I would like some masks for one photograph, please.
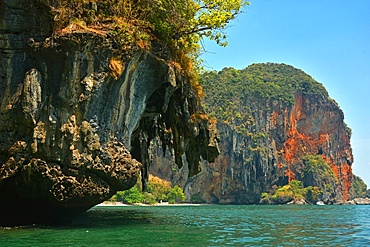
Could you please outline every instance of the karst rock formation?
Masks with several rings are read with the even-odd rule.
[[[175,67],[147,51],[136,50],[124,57],[122,73],[115,74],[112,60],[116,55],[113,41],[108,37],[84,31],[68,32],[52,36],[52,17],[48,9],[38,1],[20,0],[1,0],[0,5],[0,98],[1,102],[0,127],[0,226],[40,223],[50,224],[68,222],[76,215],[109,198],[118,191],[132,188],[141,173],[144,186],[147,181],[149,158],[148,148],[151,140],[156,137],[172,152],[181,168],[184,156],[192,174],[199,173],[200,156],[212,161],[218,155],[217,134],[214,124],[205,119],[191,121],[191,116],[197,112],[204,113],[201,105],[191,89],[187,78]]]
[[[155,175],[182,185],[189,200],[194,202],[250,204],[259,203],[262,193],[271,190],[273,186],[283,186],[294,180],[304,180],[307,185],[325,187],[325,181],[302,177],[305,166],[301,158],[307,155],[321,155],[333,171],[337,181],[330,188],[331,198],[326,198],[326,203],[342,203],[349,200],[353,177],[352,170],[353,157],[350,143],[351,131],[344,122],[344,114],[335,101],[329,97],[322,85],[303,72],[290,66],[282,64],[255,64],[241,71],[230,68],[226,68],[219,72],[210,72],[205,74],[204,85],[206,95],[204,103],[209,111],[218,118],[217,128],[220,134],[220,154],[213,163],[202,162],[202,172],[194,177],[188,178],[186,169],[178,170],[174,165],[171,170],[172,159],[169,155],[162,157],[159,151],[154,157],[153,164],[149,171]]]

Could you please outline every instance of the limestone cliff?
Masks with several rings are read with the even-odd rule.
[[[220,154],[213,163],[203,162],[202,172],[194,178],[186,179],[186,171],[168,170],[162,168],[161,162],[168,163],[170,159],[156,158],[150,172],[154,174],[181,184],[190,200],[211,203],[258,203],[262,192],[269,191],[274,186],[282,186],[295,179],[305,181],[306,186],[312,186],[327,187],[325,198],[326,202],[340,202],[348,200],[352,181],[352,174],[351,165],[353,161],[352,152],[350,144],[350,129],[345,125],[343,113],[335,102],[329,98],[325,89],[302,71],[283,64],[255,64],[244,70],[225,69],[219,72],[209,72],[204,75],[204,86],[206,95],[205,104],[209,112],[219,118],[217,128],[220,134]],[[330,166],[338,180],[331,185],[326,185],[327,181],[315,181],[304,176],[305,165],[302,159],[306,155],[321,155]]]
[[[151,140],[157,136],[174,155],[178,164],[182,166],[182,157],[187,157],[187,163],[192,174],[198,173],[200,156],[213,160],[218,153],[216,136],[207,120],[191,121],[190,116],[203,111],[198,99],[191,89],[187,77],[164,60],[146,51],[132,50],[117,63],[123,68],[116,68],[112,62],[117,56],[116,43],[108,36],[81,30],[52,35],[52,16],[49,9],[39,1],[17,0],[1,0],[0,5],[0,88],[1,112],[0,121],[0,225],[67,222],[75,215],[111,197],[118,190],[128,189],[134,185],[141,171],[145,185],[149,160],[148,147]]]

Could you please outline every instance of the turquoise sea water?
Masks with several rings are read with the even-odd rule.
[[[370,206],[315,206],[291,205],[277,206],[253,205],[247,206],[206,205],[202,206],[161,206],[95,207],[74,221],[73,226],[53,227],[35,226],[16,228],[0,228],[0,246],[351,246],[370,246]]]

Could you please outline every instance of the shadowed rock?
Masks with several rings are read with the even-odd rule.
[[[110,66],[110,60],[118,55],[113,41],[106,37],[86,32],[77,32],[51,37],[51,17],[47,9],[35,1],[20,0],[16,1],[5,0],[0,3],[0,93],[1,105],[0,128],[0,226],[40,223],[52,224],[69,222],[72,217],[109,198],[118,191],[132,188],[141,172],[145,186],[149,162],[148,143],[155,137],[160,138],[165,146],[172,150],[179,162],[185,153],[188,158],[189,168],[195,175],[199,170],[200,155],[213,161],[218,153],[216,134],[207,120],[191,121],[190,116],[196,112],[204,112],[191,89],[187,78],[163,60],[147,52],[135,51],[122,60],[122,73],[114,73],[115,66]]]

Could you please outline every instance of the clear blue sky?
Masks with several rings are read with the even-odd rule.
[[[207,69],[220,70],[224,67],[231,67],[242,69],[253,63],[262,62],[270,62],[285,63],[301,69],[325,86],[331,98],[338,102],[345,115],[345,121],[352,130],[352,137],[351,141],[355,161],[352,167],[354,174],[359,175],[370,187],[370,0],[355,0],[351,1],[335,0],[250,0],[251,5],[245,8],[243,13],[236,19],[226,31],[228,38],[229,44],[226,48],[220,47],[210,41],[205,41],[206,53],[202,55]]]

